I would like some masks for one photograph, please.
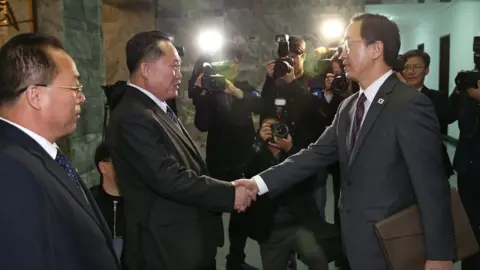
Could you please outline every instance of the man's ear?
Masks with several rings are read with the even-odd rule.
[[[25,93],[27,100],[31,107],[35,108],[36,110],[40,110],[42,107],[42,95],[46,94],[44,92],[43,94],[39,86],[30,85],[32,86],[29,86],[25,92]]]
[[[376,41],[376,42],[370,45],[371,46],[373,50],[372,51],[372,59],[377,59],[382,55],[384,55],[384,46],[383,42],[379,41]]]
[[[140,73],[143,76],[141,77],[148,78],[149,76],[150,70],[150,66],[146,62],[142,62],[140,65],[139,69]]]

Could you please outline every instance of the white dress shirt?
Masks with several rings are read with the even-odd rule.
[[[148,91],[138,86],[133,84],[129,81],[128,80],[127,85],[128,85],[135,88],[139,90],[146,95],[151,99],[166,113],[167,113],[167,106],[166,102],[160,100],[151,93]]]
[[[366,98],[364,102],[364,106],[365,110],[364,115],[362,120],[362,124],[369,109],[371,104],[373,101],[380,88],[391,74],[393,74],[393,70],[390,70],[380,77],[369,86],[365,89],[360,89],[360,94],[364,94]],[[259,190],[258,194],[261,195],[268,192],[268,188],[263,179],[258,175],[257,175],[252,178],[252,179],[257,185]]]
[[[5,122],[19,129],[25,133],[39,144],[52,158],[53,159],[55,159],[57,154],[58,148],[58,147],[55,142],[53,144],[43,137],[19,125],[1,117],[0,116],[0,120]]]

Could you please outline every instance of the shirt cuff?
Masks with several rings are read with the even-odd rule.
[[[259,192],[258,190],[258,195],[262,195],[268,192],[269,191],[267,186],[263,179],[258,175],[257,175],[252,178],[252,179],[257,185]]]

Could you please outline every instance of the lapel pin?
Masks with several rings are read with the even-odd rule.
[[[384,99],[380,98],[378,101],[378,104],[383,104],[384,103]]]

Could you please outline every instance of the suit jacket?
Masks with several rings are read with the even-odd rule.
[[[126,85],[125,96],[112,114],[107,131],[106,142],[110,149],[113,163],[117,176],[119,187],[124,199],[126,222],[126,234],[124,255],[126,264],[130,270],[151,269],[178,270],[192,270],[201,269],[214,260],[217,246],[223,244],[223,227],[220,212],[230,212],[234,207],[235,190],[230,183],[217,180],[208,177],[205,163],[197,148],[182,125],[177,126],[155,102],[137,89]]]
[[[0,121],[0,173],[1,177],[0,202],[0,269],[10,270],[62,270],[66,269],[73,270],[116,270],[120,268],[112,246],[112,236],[97,206],[88,189],[81,185],[88,199],[88,204],[82,193],[75,185],[61,166],[34,140],[22,131],[4,121]]]
[[[448,98],[442,96],[441,92],[427,88],[425,85],[420,91],[430,99],[434,106],[441,128],[445,128],[448,127],[449,121],[448,116]],[[446,145],[442,142],[442,152],[444,163],[444,169],[448,177],[454,174],[454,172],[450,158],[447,151]]]
[[[324,167],[339,160],[342,182],[339,205],[342,228],[342,236],[346,251],[352,270],[382,270],[389,269],[375,234],[373,224],[418,202],[422,214],[421,218],[425,234],[427,258],[433,260],[452,260],[455,255],[454,235],[450,204],[450,187],[444,172],[440,145],[441,141],[439,126],[433,105],[426,96],[400,82],[393,74],[381,86],[367,113],[354,148],[349,154],[348,146],[351,120],[358,94],[354,94],[342,103],[332,124],[322,135],[315,144],[288,159],[282,164],[260,174],[272,195],[278,194],[282,190],[315,173],[319,167]]]

